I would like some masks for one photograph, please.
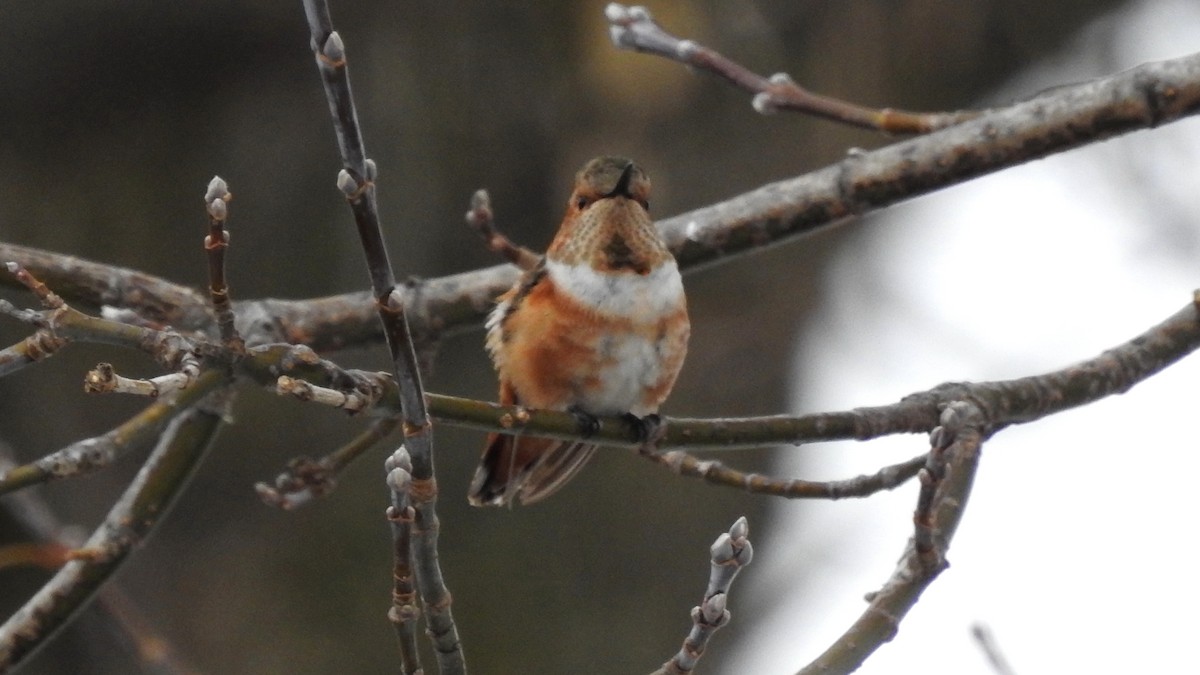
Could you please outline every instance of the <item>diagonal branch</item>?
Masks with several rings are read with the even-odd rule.
[[[401,671],[406,675],[422,673],[416,639],[417,625],[420,614],[413,577],[413,562],[411,546],[412,525],[415,518],[415,511],[410,504],[411,459],[406,449],[402,445],[385,462],[385,470],[392,495],[392,504],[386,512],[393,531],[393,582],[392,605],[387,615],[395,630],[401,657]]]
[[[1117,74],[1058,88],[1012,106],[993,109],[953,127],[850,156],[820,170],[769,185],[656,223],[683,269],[695,269],[846,222],[847,218],[864,214],[990,173],[1128,132],[1161,126],[1200,111],[1200,53],[1171,60],[1145,64]],[[184,330],[211,325],[212,317],[199,293],[145,274],[0,241],[0,260],[17,260],[67,297],[99,304],[138,308],[143,314]],[[327,349],[376,342],[383,336],[380,326],[362,292],[298,301],[263,300],[234,303],[238,314],[269,318],[275,329],[271,337],[258,342],[283,341]],[[511,287],[518,273],[512,266],[504,265],[419,282],[399,292],[422,341],[480,325],[497,295]],[[0,274],[0,284],[15,284]]]
[[[693,627],[679,651],[652,675],[682,675],[692,672],[705,651],[708,642],[715,632],[729,623],[732,614],[726,609],[732,582],[742,568],[750,564],[753,556],[753,548],[748,538],[749,530],[746,518],[741,516],[727,532],[721,534],[710,548],[710,577],[704,596],[700,605],[692,609]]]
[[[0,626],[0,670],[7,670],[26,658],[86,604],[105,581],[121,566],[135,546],[145,540],[179,493],[211,443],[227,412],[229,389],[221,392],[172,421],[144,466],[102,523],[88,540],[77,559],[70,561],[19,610]]]
[[[214,176],[208,184],[204,198],[207,212],[209,216],[209,231],[204,240],[204,247],[208,261],[209,277],[209,293],[222,341],[236,350],[244,349],[245,344],[235,327],[235,318],[232,308],[225,272],[225,257],[229,244],[229,234],[225,227],[228,216],[228,203],[232,198],[232,194],[228,191],[226,182],[218,176]]]
[[[712,484],[741,489],[751,493],[795,499],[826,499],[833,500],[868,497],[884,490],[894,489],[916,476],[926,463],[926,454],[924,453],[902,463],[886,466],[871,475],[861,475],[850,479],[831,481],[811,481],[799,479],[786,479],[735,470],[715,460],[701,460],[681,450],[673,450],[661,453],[643,452],[642,456],[667,468],[678,475],[703,479]]]
[[[27,366],[41,361],[52,356],[65,346],[68,341],[55,335],[47,329],[39,328],[33,334],[17,343],[0,350],[0,377],[10,374]]]
[[[923,592],[945,568],[944,557],[967,503],[979,459],[982,443],[988,435],[988,421],[982,410],[970,403],[960,401],[948,406],[941,418],[942,425],[932,434],[933,446],[943,445],[946,461],[944,478],[938,482],[928,505],[929,528],[938,554],[935,564],[929,564],[930,557],[922,553],[918,535],[910,541],[894,573],[877,592],[870,595],[868,607],[852,625],[818,658],[799,671],[799,675],[815,675],[819,673],[849,673],[854,671],[880,646],[896,636],[901,621]]]
[[[35,484],[78,476],[104,468],[120,457],[152,445],[172,421],[227,381],[222,373],[210,370],[203,373],[189,388],[179,391],[175,396],[156,401],[123,423],[104,434],[75,442],[38,460],[0,472],[0,496]]]
[[[676,61],[693,68],[709,72],[754,95],[752,105],[760,114],[771,114],[781,109],[805,113],[859,127],[897,134],[924,133],[949,126],[976,116],[975,112],[933,113],[914,113],[888,108],[877,110],[811,92],[797,85],[786,73],[778,73],[768,78],[757,74],[714,50],[689,39],[681,39],[662,28],[644,6],[627,7],[618,3],[609,3],[604,12],[610,24],[610,38],[617,48],[652,54]]]
[[[353,213],[370,275],[375,303],[391,355],[401,407],[405,443],[412,460],[410,497],[415,513],[410,532],[418,589],[427,610],[428,632],[434,644],[440,672],[445,673],[466,673],[466,668],[457,630],[450,610],[451,596],[445,584],[438,560],[437,544],[439,523],[436,512],[437,488],[434,465],[432,425],[427,410],[418,362],[403,298],[395,293],[395,280],[388,258],[379,221],[374,180],[376,172],[374,163],[367,159],[354,105],[343,41],[333,29],[328,6],[323,0],[305,0],[304,6],[318,68],[322,78],[339,145],[344,168],[338,178],[338,185],[345,195]]]
[[[160,631],[161,626],[153,625],[129,596],[116,584],[108,584],[99,590],[97,604],[120,634],[120,638],[137,654],[145,672],[160,675],[193,675],[198,672],[179,653],[177,649]],[[8,530],[7,534],[19,533],[23,540],[37,542],[37,546],[59,552],[53,565],[55,570],[71,559],[71,552],[83,542],[82,533],[76,534],[75,528],[66,526],[53,512],[41,493],[26,491],[0,501],[0,510],[13,521],[15,528]],[[0,470],[10,468],[16,464],[4,445],[0,442]]]
[[[333,490],[337,483],[337,477],[341,470],[375,446],[399,427],[399,420],[393,416],[374,421],[369,428],[341,447],[321,458],[299,457],[289,462],[285,471],[277,476],[272,484],[260,482],[255,487],[257,494],[267,504],[287,511],[307,504]]]

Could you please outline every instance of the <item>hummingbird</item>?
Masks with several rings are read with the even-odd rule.
[[[650,180],[643,170],[627,158],[601,157],[589,161],[577,174],[563,221],[546,254],[499,298],[486,323],[486,345],[499,376],[499,400],[503,404],[570,412],[580,418],[583,429],[596,426],[595,416],[629,414],[639,419],[655,414],[672,389],[684,361],[690,330],[684,290],[676,262],[649,216]],[[598,447],[585,441],[565,441],[491,433],[467,495],[473,505],[531,504],[551,495],[577,474]]]

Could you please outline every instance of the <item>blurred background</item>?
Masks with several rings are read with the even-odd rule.
[[[203,189],[212,174],[223,176],[233,192],[229,273],[234,298],[310,298],[368,287],[350,216],[333,180],[340,165],[300,3],[163,2],[28,3],[3,9],[8,34],[0,53],[0,239],[141,270],[199,288],[205,281]],[[334,3],[334,24],[344,38],[368,152],[380,167],[379,204],[397,275],[438,276],[496,263],[461,219],[473,190],[489,188],[499,223],[514,239],[541,250],[553,236],[577,166],[598,153],[637,158],[653,177],[655,215],[669,216],[835,162],[851,147],[878,147],[888,138],[794,115],[758,116],[744,93],[661,59],[616,51],[608,41],[602,3],[362,3]],[[717,637],[703,666],[706,672],[792,672],[816,653],[785,636],[758,642],[785,608],[815,607],[825,576],[838,536],[806,503],[779,509],[769,500],[670,476],[622,451],[604,452],[556,498],[528,509],[482,510],[467,507],[465,493],[484,434],[441,427],[437,435],[443,563],[470,666],[481,673],[646,672],[677,650],[707,579],[707,545],[740,515],[749,517],[757,557],[733,602],[734,622]],[[347,471],[334,494],[293,513],[262,506],[251,488],[298,455],[320,455],[348,440],[363,422],[244,387],[229,427],[173,512],[115,581],[191,664],[210,672],[393,672],[398,664],[388,610],[391,562],[381,450]],[[700,40],[763,74],[784,71],[812,90],[870,105],[930,110],[999,105],[1049,86],[1114,73],[1151,56],[1111,48],[1134,11],[1184,12],[1182,1],[837,1],[650,3],[669,31]],[[852,358],[902,363],[914,373],[909,390],[840,369],[821,329],[851,314],[870,317],[896,305],[885,284],[920,278],[942,238],[918,239],[926,248],[901,247],[906,231],[883,215],[686,276],[694,330],[688,362],[664,413],[692,416],[765,414],[882,403],[940,381],[992,376],[974,363],[1006,362],[1005,352],[976,351],[952,370],[900,350],[887,360],[870,343]],[[144,400],[83,395],[82,373],[104,359],[129,376],[157,374],[149,359],[110,348],[79,345],[0,381],[0,439],[25,461],[109,429],[143,407]],[[94,609],[39,653],[25,672],[134,673],[137,661]],[[138,469],[130,457],[98,476],[36,488],[64,521],[92,528]],[[494,400],[495,378],[476,331],[446,341],[426,382],[431,391]],[[723,458],[741,468],[809,477],[820,456],[789,448],[785,467],[769,449]],[[46,577],[24,569],[0,576],[0,609],[10,614]],[[1061,324],[1068,361],[1088,356],[1149,326],[1139,315],[1108,342],[1072,341],[1081,324]],[[855,579],[839,610],[857,613],[859,597],[886,577],[886,568]],[[920,324],[931,345],[976,344],[955,326]],[[385,349],[330,354],[346,367],[385,368]],[[864,529],[854,540],[894,561],[904,539],[876,539]],[[1181,218],[1161,236],[1176,249],[1196,239],[1194,222]],[[960,661],[942,663],[926,654],[925,672],[968,672]],[[3,318],[0,345],[21,339],[26,328]],[[905,491],[889,520],[907,524],[912,495]],[[1015,79],[1021,72],[1058,63],[1052,77]],[[1150,321],[1167,315],[1186,300],[1174,293]],[[834,396],[820,388],[832,381],[857,385]],[[0,295],[28,307],[29,295],[3,289]],[[961,228],[975,223],[953,211],[940,213]],[[907,266],[884,268],[893,252],[902,250]],[[886,461],[885,454],[865,453],[868,471]],[[902,457],[920,452],[921,439],[907,439]],[[1030,322],[1018,303],[1006,323]]]

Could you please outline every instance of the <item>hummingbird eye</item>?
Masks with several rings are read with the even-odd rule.
[[[583,210],[584,209],[591,204],[592,200],[586,197],[579,197],[576,202],[576,205],[579,210]]]

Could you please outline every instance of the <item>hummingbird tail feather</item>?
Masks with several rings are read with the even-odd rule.
[[[473,478],[468,494],[469,503],[476,506],[494,505],[499,506],[510,505],[516,497],[523,505],[540,501],[557,491],[579,471],[597,449],[595,445],[579,442],[565,442],[548,439],[526,438],[502,434],[491,434],[479,465]]]
[[[556,446],[542,453],[540,460],[533,464],[523,478],[518,493],[522,505],[532,504],[551,495],[556,492],[579,472],[595,452],[598,446],[581,442],[558,442]]]

